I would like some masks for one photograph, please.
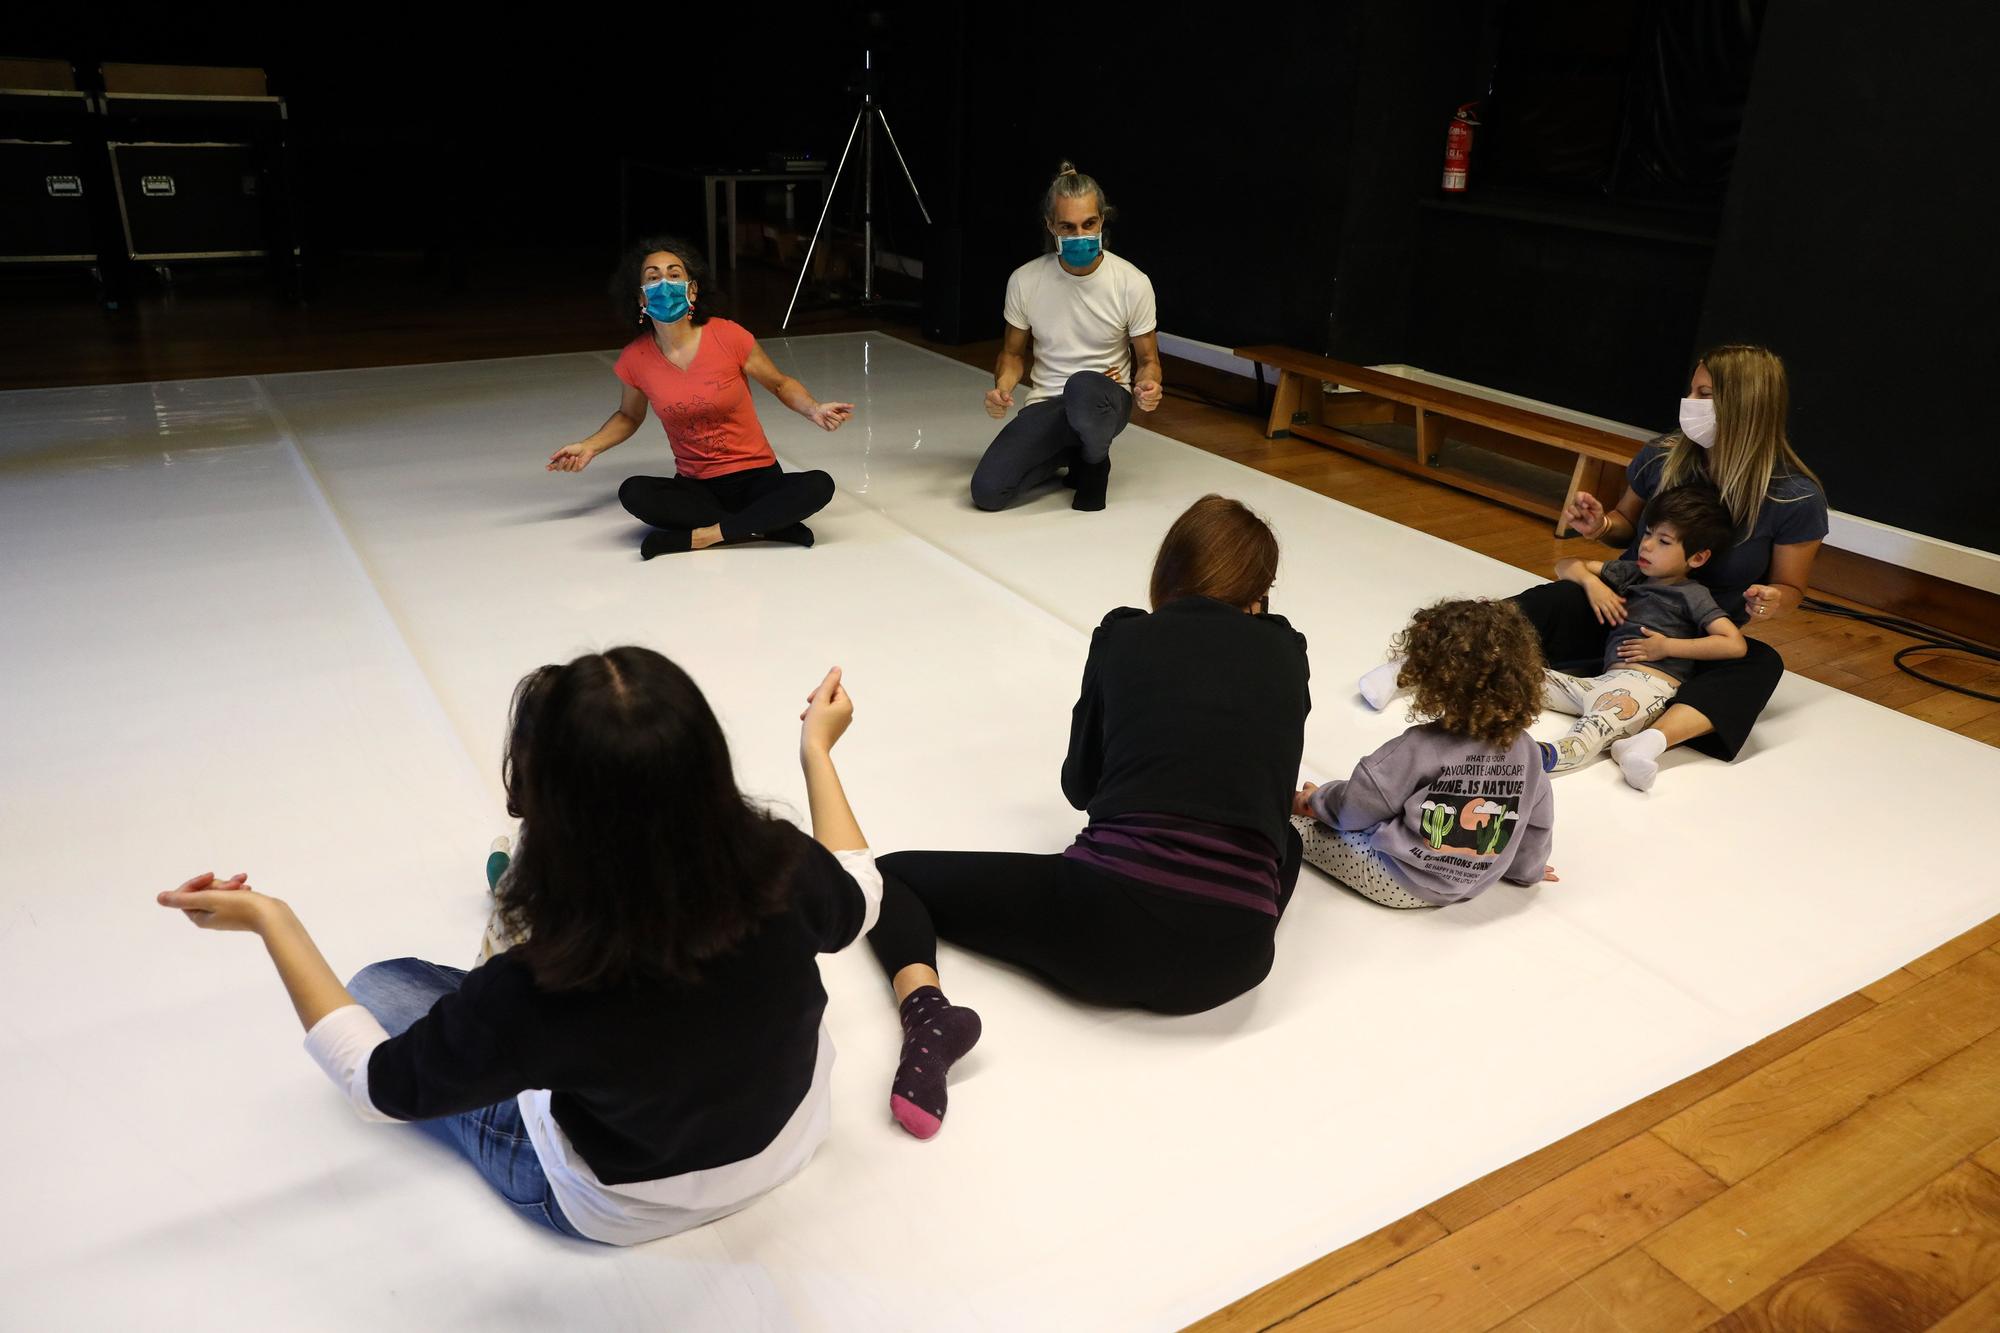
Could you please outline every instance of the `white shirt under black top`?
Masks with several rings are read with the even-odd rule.
[[[1106,248],[1096,268],[1084,276],[1069,272],[1052,252],[1017,268],[1008,279],[1003,315],[1009,325],[1033,335],[1033,361],[1022,406],[1060,394],[1071,375],[1085,371],[1117,371],[1117,383],[1129,390],[1134,386],[1131,340],[1157,330],[1156,304],[1152,284],[1143,272]]]
[[[699,982],[639,981],[613,989],[541,991],[525,964],[503,952],[476,969],[406,1032],[391,1039],[367,1009],[351,1004],[326,1015],[308,1033],[306,1048],[367,1120],[442,1118],[515,1097],[539,1160],[565,1217],[584,1235],[606,1243],[631,1244],[684,1231],[739,1209],[801,1170],[829,1131],[832,1049],[822,1018],[826,1002],[815,956],[844,948],[872,928],[880,908],[881,879],[867,850],[831,853],[801,833],[790,904],[729,953],[703,964]]]

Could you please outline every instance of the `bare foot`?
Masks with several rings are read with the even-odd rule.
[[[699,550],[720,543],[723,539],[719,524],[696,529],[691,532],[690,549]]]

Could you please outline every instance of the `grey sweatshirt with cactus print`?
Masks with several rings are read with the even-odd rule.
[[[1540,883],[1546,869],[1553,825],[1553,791],[1533,739],[1524,732],[1503,750],[1426,724],[1414,726],[1361,761],[1348,779],[1324,784],[1313,793],[1310,806],[1317,821],[1336,830],[1365,835],[1374,854],[1411,893],[1433,904],[1446,905],[1471,899],[1502,877],[1521,884]]]

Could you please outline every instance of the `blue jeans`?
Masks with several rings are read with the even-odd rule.
[[[564,1217],[525,1129],[517,1102],[511,1100],[467,1112],[415,1123],[418,1128],[459,1151],[520,1214],[565,1236],[588,1240]],[[403,958],[369,965],[348,982],[349,993],[375,1016],[391,1036],[400,1034],[428,1012],[441,996],[457,991],[467,972],[413,958]]]

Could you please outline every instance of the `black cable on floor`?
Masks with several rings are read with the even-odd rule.
[[[1801,608],[1823,614],[1852,620],[1921,640],[1896,651],[1892,661],[1899,670],[1934,686],[1983,701],[2000,703],[2000,695],[1990,694],[1929,675],[1909,664],[1905,658],[1957,653],[2000,666],[2000,651],[1901,617],[1861,611],[1805,596],[1800,603]]]

